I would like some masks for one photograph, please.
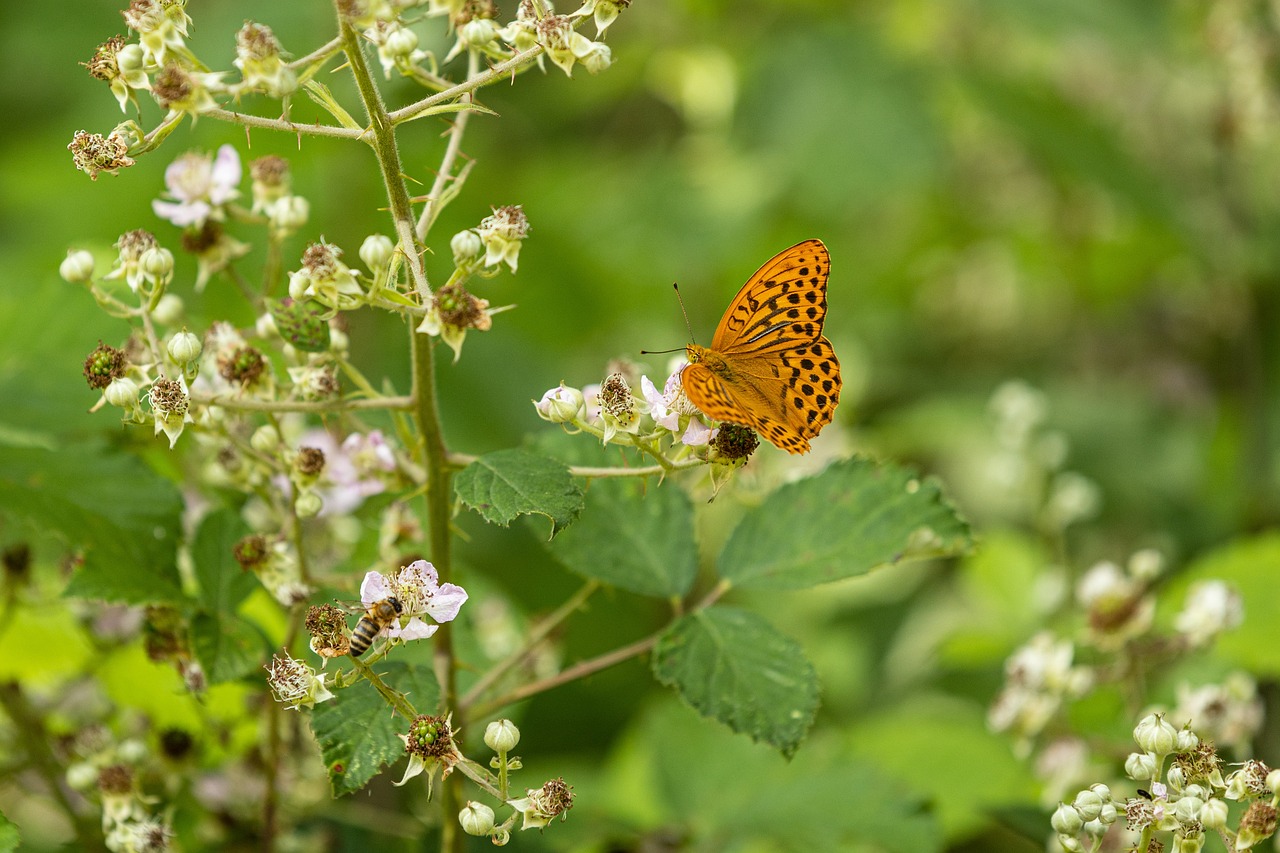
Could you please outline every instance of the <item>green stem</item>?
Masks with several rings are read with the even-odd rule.
[[[419,714],[405,696],[388,685],[365,663],[358,658],[351,657],[351,662],[357,671],[374,686],[393,708],[407,720],[411,721]]]
[[[439,413],[434,371],[434,344],[428,335],[416,333],[410,325],[410,347],[412,356],[414,413],[422,443],[423,460],[426,470],[426,510],[431,559],[441,578],[452,578],[450,515],[450,468]],[[393,126],[369,70],[358,36],[339,10],[338,15],[345,52],[373,131],[375,152],[384,179],[395,230],[416,291],[424,303],[432,296],[417,245],[411,204],[401,166]],[[441,787],[441,849],[460,853],[465,841],[454,818],[459,810],[461,776],[449,776]],[[438,633],[434,643],[436,673],[442,689],[441,702],[444,709],[452,708],[457,697],[451,629]]]
[[[534,648],[558,626],[585,604],[587,600],[600,586],[599,581],[589,580],[567,601],[559,608],[535,627],[529,634],[522,647],[494,666],[480,678],[458,702],[456,713],[462,714],[504,674],[520,662],[528,657]],[[460,725],[467,722],[467,717],[460,717]]]

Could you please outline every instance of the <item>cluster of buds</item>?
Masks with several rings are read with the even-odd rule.
[[[1124,829],[1138,850],[1156,849],[1161,834],[1170,834],[1170,853],[1200,853],[1209,832],[1216,833],[1228,842],[1228,849],[1239,851],[1250,849],[1275,833],[1280,792],[1280,774],[1259,760],[1248,761],[1224,776],[1224,767],[1212,742],[1202,739],[1188,727],[1177,729],[1159,713],[1146,715],[1133,730],[1134,739],[1141,751],[1131,753],[1125,761],[1125,775],[1144,786],[1123,802],[1114,801],[1107,785],[1097,784],[1079,792],[1071,803],[1060,803],[1050,821],[1062,849],[1070,853],[1098,849],[1104,835],[1123,818]],[[1233,830],[1229,800],[1246,804]]]
[[[629,365],[621,365],[607,376],[603,383],[578,389],[561,384],[547,391],[533,404],[542,420],[561,424],[570,432],[587,432],[607,444],[623,440],[645,447],[660,448],[666,444],[674,448],[673,460],[695,455],[708,461],[734,465],[743,463],[758,446],[758,439],[751,430],[734,424],[714,425],[686,397],[680,380],[685,361],[675,362],[660,391],[647,376],[639,376],[640,395],[634,392],[635,372]]]

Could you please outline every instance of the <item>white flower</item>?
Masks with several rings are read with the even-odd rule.
[[[200,228],[208,219],[223,219],[223,206],[239,196],[238,186],[242,173],[239,156],[234,147],[224,144],[219,149],[215,159],[206,154],[190,152],[179,157],[165,169],[166,194],[175,201],[154,200],[151,204],[156,215],[180,227]]]
[[[368,497],[384,492],[387,487],[387,475],[395,470],[396,463],[393,451],[380,431],[375,430],[365,433],[353,432],[346,437],[340,446],[331,434],[323,430],[314,430],[306,433],[299,439],[299,445],[317,448],[324,453],[325,463],[324,479],[316,489],[323,501],[324,507],[321,514],[327,516],[346,516],[359,507]]]
[[[402,616],[410,617],[403,627],[398,619],[384,629],[380,635],[405,640],[425,639],[434,634],[440,626],[426,623],[420,616],[428,615],[437,623],[452,621],[468,598],[465,589],[451,583],[439,584],[436,571],[430,562],[418,560],[403,568],[391,578],[376,571],[367,572],[361,586],[361,600],[366,607],[390,597],[396,597],[401,604]]]
[[[1183,610],[1175,617],[1175,628],[1194,646],[1202,646],[1224,631],[1237,627],[1243,619],[1243,607],[1240,595],[1222,580],[1206,580],[1194,583],[1189,590]]]

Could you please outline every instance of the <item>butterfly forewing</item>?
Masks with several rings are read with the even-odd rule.
[[[713,338],[712,349],[725,354],[760,354],[790,349],[798,341],[812,341],[821,334],[826,311],[826,288],[829,270],[829,254],[820,240],[808,240],[783,251],[767,262],[751,276],[737,294],[719,323]]]

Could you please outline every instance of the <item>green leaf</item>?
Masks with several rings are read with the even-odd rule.
[[[506,449],[484,455],[459,472],[455,479],[455,492],[462,502],[479,512],[486,520],[504,527],[519,515],[535,513],[547,516],[552,521],[551,538],[573,522],[582,510],[583,494],[566,466],[556,460],[520,449]]]
[[[780,633],[762,617],[745,610],[718,605],[681,618],[665,631],[654,648],[653,671],[660,682],[675,687],[682,697],[703,715],[719,720],[736,731],[771,744],[790,758],[812,724],[818,703],[817,675],[797,643]]]
[[[718,559],[720,576],[738,586],[762,589],[796,589],[866,573],[876,566],[906,559],[947,555],[963,551],[971,544],[968,525],[958,517],[934,480],[922,480],[908,470],[863,459],[850,459],[832,465],[819,475],[779,488],[739,523]]]
[[[0,853],[10,853],[18,848],[21,841],[21,835],[18,827],[4,815],[0,813]]]
[[[201,602],[212,613],[233,613],[237,607],[259,584],[254,575],[243,570],[234,558],[234,545],[249,532],[247,527],[236,512],[224,509],[210,514],[203,519],[196,534],[191,550],[195,573],[200,588],[199,593]]]
[[[311,725],[330,775],[331,786],[335,796],[360,790],[386,764],[392,763],[405,754],[405,742],[398,736],[407,732],[409,721],[394,714],[384,698],[367,681],[359,680],[355,684],[337,691],[334,699],[317,704],[312,711]],[[429,669],[398,662],[377,664],[377,672],[388,684],[409,697],[409,701],[423,714],[434,708],[439,700],[439,688]]]
[[[177,490],[135,458],[94,445],[79,444],[52,449],[0,447],[0,512],[59,534],[73,547],[83,549],[84,564],[73,576],[65,592],[70,595],[131,603],[182,602],[176,559],[181,503]]]
[[[634,478],[610,478],[595,481],[590,488],[586,505],[579,522],[548,545],[552,555],[574,572],[639,594],[678,598],[687,592],[696,576],[697,564],[691,504],[685,492],[674,485],[663,486],[638,481]]]
[[[223,613],[216,614],[201,612],[192,619],[191,634],[194,652],[204,669],[209,683],[214,684],[237,680],[261,666],[266,657],[267,647],[262,634],[256,627],[236,616]]]

